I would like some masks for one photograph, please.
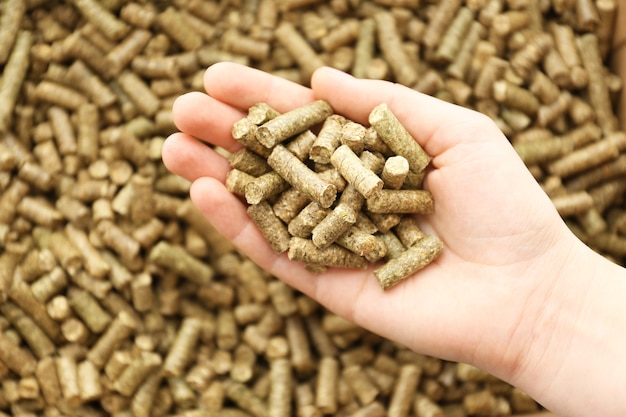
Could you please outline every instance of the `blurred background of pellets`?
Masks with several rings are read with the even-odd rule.
[[[270,276],[237,251],[215,232],[188,200],[189,183],[167,172],[161,162],[161,144],[174,129],[171,104],[182,93],[201,90],[205,67],[220,61],[239,62],[305,85],[314,69],[326,64],[362,78],[387,79],[489,115],[504,132],[573,231],[591,247],[622,265],[626,256],[626,212],[623,207],[626,138],[619,128],[617,105],[621,98],[626,24],[616,24],[617,0],[224,0],[218,1],[4,0],[0,11],[0,415],[25,416],[310,416],[461,416],[548,415],[526,394],[469,365],[419,355],[346,322]]]

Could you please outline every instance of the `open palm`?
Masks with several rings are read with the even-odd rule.
[[[222,62],[206,70],[205,85],[208,94],[190,93],[179,98],[174,106],[174,119],[181,132],[169,137],[163,149],[163,160],[169,170],[192,181],[191,198],[211,223],[243,252],[274,275],[317,300],[331,310],[368,329],[423,353],[454,360],[471,362],[509,380],[522,367],[526,346],[525,336],[532,327],[553,287],[552,276],[566,261],[576,243],[550,202],[496,126],[485,116],[432,98],[402,86],[382,81],[358,80],[328,68],[318,70],[314,75],[309,89],[256,70]],[[434,263],[389,291],[382,291],[371,270],[330,269],[327,273],[316,275],[305,270],[304,266],[274,253],[246,214],[246,208],[223,184],[229,168],[228,162],[202,141],[233,151],[241,147],[230,135],[232,124],[244,116],[248,107],[263,100],[282,113],[315,99],[326,99],[337,113],[364,124],[371,109],[384,101],[433,159],[425,180],[425,186],[432,192],[435,202],[435,214],[418,218],[424,231],[437,235],[444,243],[444,252]]]

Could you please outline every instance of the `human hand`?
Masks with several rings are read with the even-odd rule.
[[[544,348],[542,340],[533,340],[535,326],[546,328],[544,308],[554,295],[556,282],[566,264],[580,246],[506,139],[490,119],[475,112],[434,99],[402,86],[383,81],[359,80],[325,67],[314,74],[309,89],[252,69],[222,62],[207,69],[204,84],[209,95],[190,93],[178,99],[174,106],[174,119],[181,132],[168,137],[163,149],[163,160],[169,170],[192,181],[191,199],[218,231],[263,268],[338,314],[365,328],[423,353],[447,359],[472,363],[508,381],[517,382],[534,363],[530,351]],[[276,255],[248,217],[243,203],[224,188],[224,181],[229,168],[228,162],[202,141],[234,151],[241,147],[230,134],[234,122],[245,116],[245,109],[262,100],[283,113],[315,99],[326,99],[337,113],[364,124],[371,109],[384,101],[433,159],[425,180],[425,187],[432,192],[435,202],[435,214],[419,217],[419,223],[425,232],[437,235],[444,243],[444,251],[435,262],[384,294],[371,271],[334,269],[319,275],[308,272],[301,263],[289,261],[286,254]]]

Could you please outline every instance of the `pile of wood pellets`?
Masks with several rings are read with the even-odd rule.
[[[369,117],[370,129],[336,114],[327,102],[318,100],[281,115],[265,103],[257,103],[250,108],[247,117],[235,123],[231,134],[246,147],[230,157],[231,169],[225,183],[229,190],[244,197],[249,206],[246,211],[277,253],[288,251],[289,260],[305,262],[307,268],[316,272],[325,272],[327,267],[360,268],[385,258],[390,261],[372,271],[383,289],[387,290],[426,266],[438,257],[444,245],[436,236],[424,234],[417,224],[414,214],[433,214],[434,202],[430,192],[423,190],[421,186],[430,158],[384,103],[372,110]],[[319,134],[315,135],[310,129],[322,123]]]
[[[164,138],[176,130],[171,116],[172,101],[187,91],[201,91],[204,68],[219,61],[240,62],[305,85],[317,67],[326,64],[364,78],[387,79],[489,115],[501,128],[572,229],[593,248],[622,264],[626,255],[626,212],[622,205],[626,167],[624,134],[618,131],[613,102],[622,87],[621,79],[607,69],[616,0],[256,0],[182,1],[60,0],[3,0],[0,10],[0,416],[237,416],[336,416],[447,417],[519,415],[542,409],[528,395],[471,366],[420,355],[344,321],[263,271],[217,234],[188,200],[189,183],[167,172],[160,160]]]

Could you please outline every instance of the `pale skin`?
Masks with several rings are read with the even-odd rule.
[[[209,68],[204,78],[207,94],[191,93],[179,97],[173,108],[175,122],[181,132],[170,135],[163,148],[163,161],[169,170],[192,181],[190,198],[217,229],[260,266],[338,314],[367,329],[405,345],[418,352],[450,360],[471,363],[520,388],[561,417],[626,415],[626,405],[622,385],[626,371],[626,271],[587,248],[572,234],[501,132],[487,117],[385,81],[359,80],[325,67],[313,74],[310,89],[256,70],[222,62]],[[370,109],[385,101],[432,159],[424,186],[434,194],[435,214],[418,218],[424,231],[437,235],[445,244],[442,255],[432,264],[387,292],[383,292],[371,271],[334,269],[318,276],[305,270],[302,264],[287,260],[286,254],[276,255],[246,214],[244,204],[223,186],[229,163],[203,141],[234,151],[241,147],[230,135],[231,124],[243,117],[247,108],[262,101],[283,112],[316,99],[326,99],[337,113],[366,125]]]

